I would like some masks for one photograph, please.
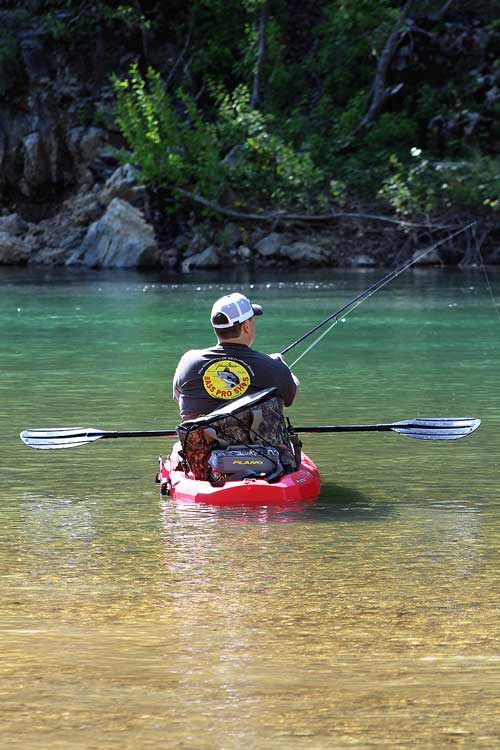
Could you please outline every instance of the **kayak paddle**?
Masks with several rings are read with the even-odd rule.
[[[304,426],[294,427],[295,433],[374,432],[392,431],[410,437],[428,440],[451,440],[465,437],[475,431],[481,423],[479,419],[465,418],[456,419],[450,418],[437,418],[433,419],[419,419],[383,424],[361,425]],[[76,447],[101,439],[125,438],[130,437],[177,437],[176,429],[137,431],[104,431],[91,428],[52,428],[27,430],[20,433],[21,440],[28,446],[35,449],[58,449]]]

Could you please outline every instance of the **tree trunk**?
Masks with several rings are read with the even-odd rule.
[[[389,93],[386,86],[386,80],[389,67],[400,39],[401,30],[413,7],[415,0],[408,0],[403,7],[394,27],[387,40],[378,62],[371,90],[370,99],[370,103],[367,111],[353,132],[354,135],[365,129],[372,123]]]
[[[253,89],[250,104],[252,108],[256,108],[260,94],[260,76],[266,52],[266,30],[268,14],[268,4],[267,0],[265,1],[261,9],[259,25],[259,40],[257,58],[255,68],[253,84]]]

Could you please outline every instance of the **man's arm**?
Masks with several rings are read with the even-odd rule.
[[[273,359],[281,361],[285,367],[287,371],[287,375],[290,375],[295,387],[293,393],[289,399],[284,398],[285,406],[290,406],[294,401],[297,395],[300,384],[299,380],[296,376],[290,369],[286,363],[281,353],[274,353],[269,356]]]
[[[187,352],[186,352],[179,361],[174,374],[173,379],[173,399],[178,401],[181,394],[180,385],[179,381],[181,376],[181,372],[184,366],[184,363]]]

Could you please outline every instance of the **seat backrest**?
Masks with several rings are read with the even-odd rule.
[[[290,434],[283,413],[283,402],[280,397],[272,396],[267,399],[240,411],[236,414],[219,417],[211,424],[209,415],[203,417],[203,427],[195,420],[181,423],[177,429],[185,460],[196,479],[209,479],[209,466],[208,461],[212,450],[237,445],[251,445],[260,444],[278,449],[285,473],[289,473],[297,468],[296,454],[290,442]]]

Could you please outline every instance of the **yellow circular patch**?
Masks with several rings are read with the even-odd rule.
[[[226,399],[232,399],[240,396],[244,394],[250,385],[251,381],[249,373],[241,363],[231,360],[218,360],[208,366],[203,375],[203,384],[205,389],[209,395],[215,398]]]

